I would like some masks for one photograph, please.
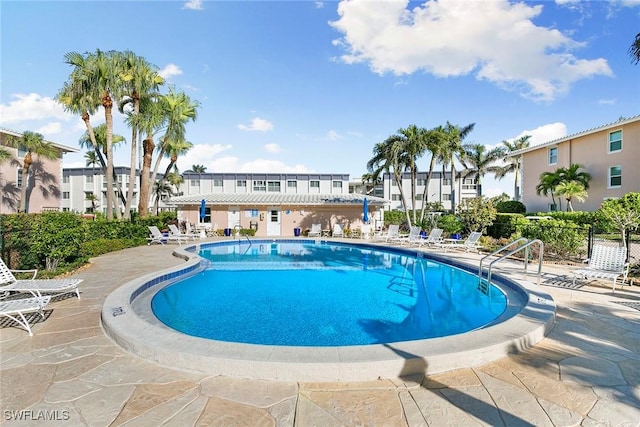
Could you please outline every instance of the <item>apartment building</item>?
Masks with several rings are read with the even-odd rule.
[[[553,172],[562,167],[566,168],[573,164],[583,165],[580,170],[590,173],[592,177],[589,184],[588,195],[584,202],[571,201],[575,210],[594,211],[598,209],[603,201],[612,198],[618,198],[629,192],[640,192],[640,114],[630,118],[624,118],[614,122],[515,152],[511,155],[523,155],[522,177],[523,201],[529,211],[533,212],[537,211],[544,212],[558,209],[558,204],[554,205],[550,196],[537,195],[536,188],[540,182],[540,175],[545,172]],[[566,208],[564,200],[561,207]]]
[[[183,176],[184,180],[184,195],[170,198],[166,203],[177,208],[180,219],[201,227],[213,227],[217,229],[254,228],[257,236],[279,236],[294,235],[296,231],[308,229],[314,224],[320,223],[323,229],[330,230],[336,222],[347,228],[360,226],[364,223],[363,198],[367,197],[369,223],[381,220],[381,211],[388,201],[382,198],[358,193],[349,193],[349,174],[297,174],[263,173],[201,173],[185,172]]]
[[[101,168],[97,167],[89,167],[85,168],[64,168],[62,172],[62,179],[60,209],[65,212],[86,213],[106,213],[106,203],[107,199],[106,186],[106,179]],[[121,188],[125,199],[128,190],[131,169],[127,167],[114,167],[114,171],[117,181]],[[139,188],[139,172],[136,172],[136,181],[134,185],[134,190],[132,206],[132,211],[137,211]],[[162,194],[158,203],[158,210],[167,210],[166,200],[170,197],[166,194]],[[114,191],[116,199],[120,201],[122,211],[125,205],[118,192]],[[152,190],[150,208],[154,208],[155,195]],[[158,179],[162,178],[163,174],[158,174]]]
[[[21,138],[22,133],[0,128],[0,146],[10,154],[10,158],[0,164],[0,214],[16,213],[19,209],[22,186],[27,184],[27,195],[26,212],[36,213],[49,210],[59,210],[62,196],[61,182],[62,178],[62,160],[65,153],[79,152],[79,149],[45,140],[58,150],[59,156],[53,160],[42,158],[35,154],[33,156],[33,162],[30,167],[27,182],[23,184],[22,169],[23,159],[27,153],[25,149],[9,147],[6,143],[6,137]]]

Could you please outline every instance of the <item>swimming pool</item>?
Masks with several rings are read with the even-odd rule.
[[[120,286],[105,299],[101,315],[102,325],[106,334],[123,348],[143,358],[172,368],[208,374],[267,380],[296,381],[359,381],[431,374],[483,364],[535,345],[551,330],[555,317],[555,304],[552,298],[535,284],[535,279],[521,272],[521,267],[494,269],[492,281],[506,299],[506,307],[495,319],[470,331],[447,336],[402,341],[347,345],[277,345],[246,343],[187,335],[167,326],[156,317],[151,309],[153,297],[163,288],[201,273],[209,267],[210,261],[197,254],[219,246],[242,248],[242,241],[228,239],[172,249],[173,256],[185,259],[183,264],[144,275]],[[408,248],[385,248],[381,245],[361,242],[345,243],[341,240],[340,246],[360,251],[363,257],[368,251],[371,268],[371,254],[382,249],[387,250],[386,257],[406,256],[414,262],[441,263],[472,274],[477,271],[479,258],[469,254],[445,254]],[[328,242],[324,239],[252,240],[252,249],[271,250],[272,244],[307,243],[318,251]],[[164,247],[151,247],[150,250],[167,251]],[[275,270],[282,263],[276,262],[269,265]],[[353,268],[345,261],[342,269]],[[235,305],[235,301],[226,302],[227,307]],[[224,263],[218,263],[218,267],[224,268]]]
[[[455,267],[411,254],[395,253],[379,248],[360,247],[332,242],[312,243],[289,242],[253,243],[246,242],[211,246],[199,250],[199,256],[211,262],[206,270],[165,287],[156,293],[151,302],[152,311],[165,325],[188,335],[224,341],[268,345],[305,346],[336,346],[378,344],[432,338],[463,333],[487,325],[503,313],[506,307],[506,295],[494,285],[486,293],[479,290],[477,276]]]

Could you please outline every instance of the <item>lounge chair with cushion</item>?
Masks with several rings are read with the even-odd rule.
[[[471,232],[466,240],[445,239],[444,241],[435,244],[436,247],[444,249],[446,251],[449,249],[453,249],[462,250],[466,252],[473,250],[479,253],[479,249],[483,247],[478,241],[482,234],[481,232]]]
[[[51,296],[36,296],[30,298],[7,300],[0,300],[0,317],[7,317],[15,321],[28,331],[29,335],[34,336],[28,321],[24,315],[33,312],[38,312],[44,320],[44,307],[50,302]]]
[[[429,235],[419,241],[417,245],[421,246],[425,245],[429,247],[434,246],[442,242],[442,237],[443,229],[434,228],[430,231]]]
[[[577,270],[573,270],[573,284],[575,285],[576,278],[580,277],[584,279],[590,278],[595,279],[611,279],[613,282],[613,292],[615,292],[618,277],[622,276],[622,286],[627,278],[630,263],[626,262],[627,248],[623,246],[607,246],[599,244],[595,244],[592,249],[592,254],[588,261],[588,266]]]
[[[321,228],[321,224],[312,224],[310,231],[308,233],[308,237],[320,237],[321,235],[322,230]]]
[[[174,224],[169,224],[168,226],[170,231],[170,235],[182,238],[186,241],[186,240],[191,239],[194,241],[200,238],[200,235],[196,233],[188,234],[181,232],[179,228]]]
[[[38,269],[30,270],[10,270],[0,258],[0,293],[17,292],[29,292],[35,297],[41,297],[41,293],[55,293],[59,294],[71,292],[75,292],[78,298],[80,298],[78,286],[84,279],[35,279]],[[13,275],[17,272],[28,272],[33,273],[31,279],[18,279]]]
[[[186,242],[188,238],[185,236],[176,236],[171,234],[165,235],[161,232],[157,226],[147,226],[150,232],[150,236],[146,239],[149,240],[148,245],[155,243],[164,244],[167,242],[176,242],[181,245],[183,241]]]

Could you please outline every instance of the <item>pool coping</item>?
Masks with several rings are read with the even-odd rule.
[[[193,274],[203,267],[198,253],[201,243],[175,249],[172,255],[185,259],[185,264],[139,277],[119,287],[106,298],[101,312],[102,326],[106,334],[124,349],[141,357],[175,369],[217,375],[265,380],[318,382],[337,381],[360,381],[434,374],[462,368],[481,365],[531,347],[543,339],[553,327],[556,307],[552,297],[527,278],[512,279],[501,273],[494,273],[491,277],[513,292],[508,298],[522,299],[523,305],[519,311],[506,313],[507,319],[467,333],[444,337],[395,343],[337,347],[299,347],[258,345],[224,342],[185,335],[140,314],[138,303],[169,281],[186,274]],[[476,273],[478,268],[469,263],[431,252],[427,253],[415,249],[384,246],[385,250],[431,258]],[[330,239],[267,239],[271,242],[335,242]],[[381,247],[367,243],[347,242],[353,246]],[[506,311],[515,309],[510,305]]]

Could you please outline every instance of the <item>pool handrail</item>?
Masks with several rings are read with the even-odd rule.
[[[538,243],[540,248],[538,260],[537,285],[540,285],[540,280],[542,267],[544,244],[541,239],[536,239],[528,240],[525,238],[520,238],[499,249],[494,253],[498,253],[500,252],[508,247],[513,246],[514,243],[523,240],[527,240],[526,242],[516,248],[509,251],[498,258],[490,262],[488,266],[487,281],[487,286],[483,285],[482,280],[482,260],[491,254],[484,257],[483,258],[480,263],[479,274],[479,289],[483,291],[491,283],[492,265],[524,249],[525,252],[524,257],[524,268],[526,273],[529,254],[528,249],[533,243]]]

